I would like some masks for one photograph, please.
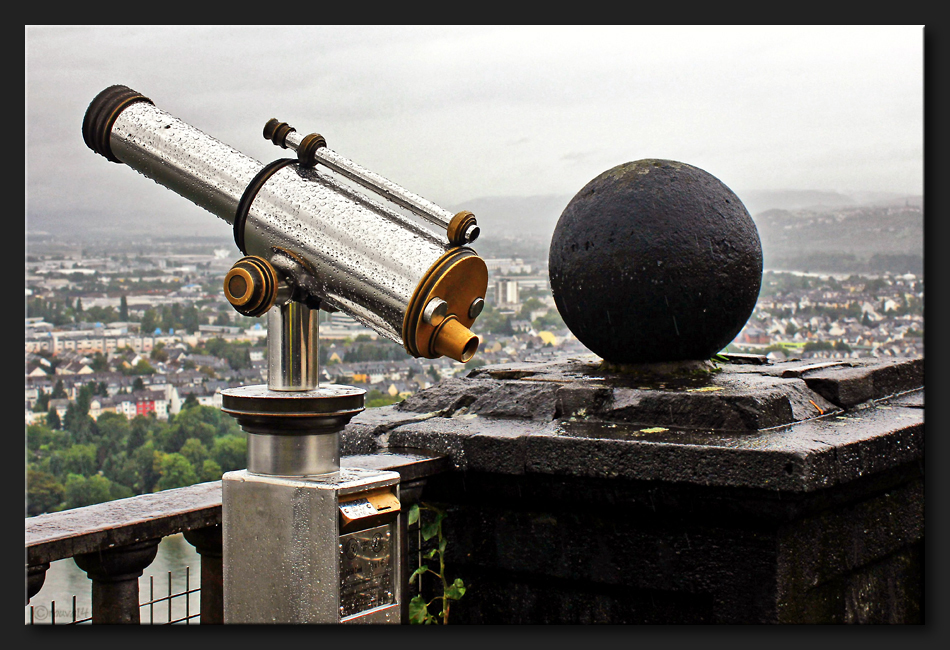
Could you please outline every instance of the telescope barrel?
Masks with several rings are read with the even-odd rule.
[[[308,288],[314,298],[348,314],[385,337],[404,345],[411,355],[432,358],[444,355],[466,362],[477,347],[477,337],[468,330],[475,319],[469,317],[470,305],[483,297],[487,288],[487,267],[472,249],[451,245],[427,229],[353,191],[322,168],[287,165],[270,174],[252,198],[242,230],[245,254],[269,259],[279,252],[288,252],[303,262],[315,280]],[[84,116],[83,135],[88,146],[110,160],[127,165],[234,226],[240,201],[265,165],[156,107],[149,99],[123,86],[113,86],[98,94]],[[435,297],[449,302],[449,314],[456,314],[458,324],[428,323],[422,315],[427,304]],[[444,350],[453,340],[449,354]]]

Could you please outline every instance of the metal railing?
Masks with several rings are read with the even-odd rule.
[[[168,623],[218,624],[223,622],[221,507],[221,481],[214,481],[30,518],[26,518],[26,561],[27,603],[31,624],[36,622],[35,612],[46,604],[30,605],[30,601],[41,589],[51,562],[72,557],[91,580],[92,598],[91,616],[77,618],[76,599],[73,595],[71,624],[130,623],[154,623],[156,607],[167,607]],[[447,457],[422,450],[386,450],[367,455],[343,456],[341,466],[397,471],[401,476],[400,491],[406,509],[417,500],[427,477],[450,470],[451,462]],[[186,567],[185,590],[173,594],[170,571],[167,595],[155,598],[154,576],[150,576],[148,600],[140,602],[139,579],[156,556],[158,545],[162,538],[180,533],[196,549],[200,558],[200,587],[191,587],[190,567]],[[184,597],[186,614],[178,619],[172,617],[172,601]],[[50,623],[57,624],[54,599],[48,612]],[[192,597],[199,599],[198,612],[192,613]],[[410,573],[403,567],[403,581]]]
[[[185,585],[183,591],[173,592],[172,570],[167,572],[167,595],[155,597],[155,576],[150,574],[148,599],[139,605],[141,623],[156,624],[156,605],[167,604],[167,615],[163,621],[160,612],[158,624],[189,624],[193,621],[200,623],[200,612],[192,612],[192,596],[200,593],[200,587],[192,587],[190,566],[185,565]],[[82,613],[89,612],[88,608],[77,609],[77,595],[71,595],[71,618],[57,621],[56,599],[51,600],[48,608],[44,605],[28,605],[29,611],[28,624],[72,625],[92,623],[92,616],[79,617]],[[173,613],[173,604],[177,599],[184,599],[184,615],[176,618]]]

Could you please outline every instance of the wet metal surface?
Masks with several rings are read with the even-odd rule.
[[[294,166],[278,170],[259,190],[248,212],[244,235],[246,253],[270,259],[276,246],[293,252],[308,262],[314,275],[316,296],[394,341],[401,342],[402,320],[415,288],[427,270],[450,248],[446,239],[348,187],[322,169],[301,169]],[[114,156],[146,176],[232,224],[241,195],[264,165],[148,103],[138,102],[121,111],[109,136]]]

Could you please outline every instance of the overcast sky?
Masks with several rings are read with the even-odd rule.
[[[441,205],[453,207],[483,196],[573,195],[591,179],[615,165],[644,158],[670,158],[705,169],[736,191],[798,189],[923,193],[923,28],[919,26],[871,27],[176,27],[33,27],[26,27],[26,117],[27,229],[59,224],[159,223],[168,228],[201,222],[194,232],[229,233],[226,224],[126,167],[109,162],[86,147],[81,136],[82,115],[96,94],[112,84],[124,84],[149,97],[159,108],[264,163],[287,154],[261,138],[261,127],[271,116],[290,123],[301,133],[321,132],[333,150]]]

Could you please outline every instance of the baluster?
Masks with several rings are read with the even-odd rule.
[[[74,561],[92,579],[92,623],[127,623],[140,624],[139,586],[138,579],[156,556],[160,539],[152,539],[125,546],[75,556]]]
[[[27,595],[26,604],[28,604],[32,597],[36,595],[42,587],[45,581],[46,571],[50,568],[50,563],[44,563],[27,567]]]
[[[200,579],[200,624],[223,624],[223,570],[222,559],[223,553],[221,524],[209,527],[184,531],[184,538],[195,547],[201,558]]]

